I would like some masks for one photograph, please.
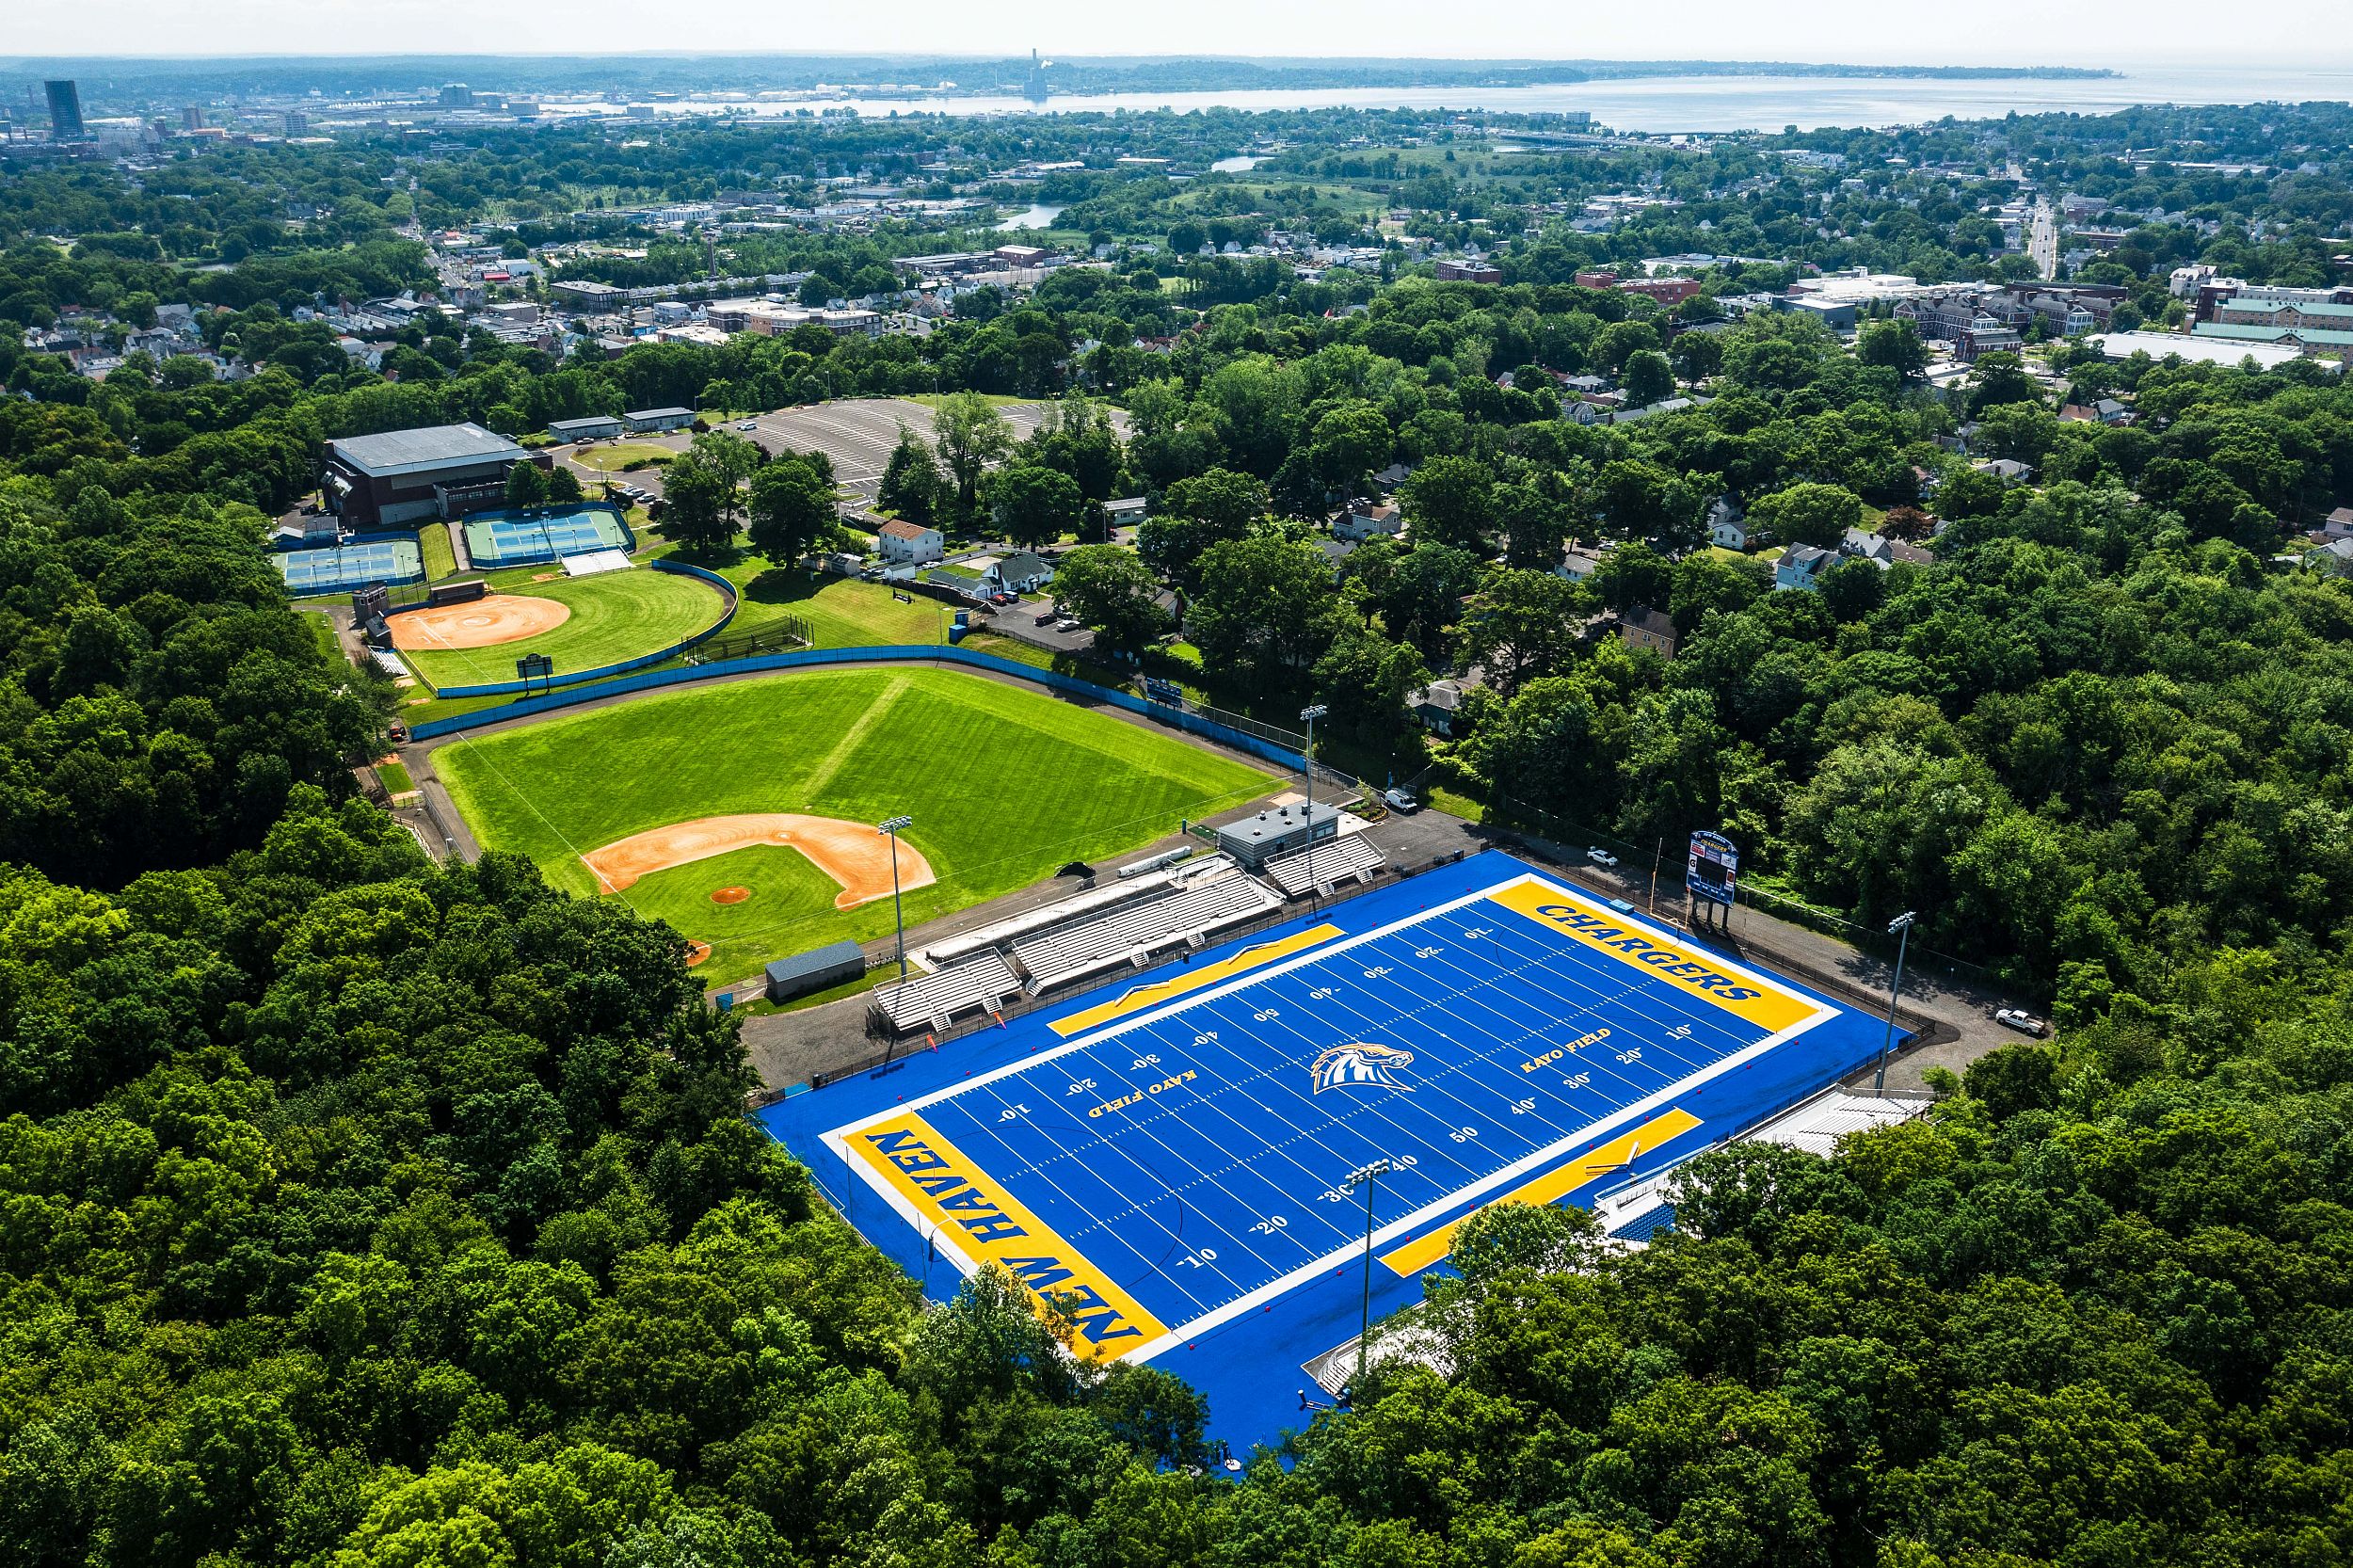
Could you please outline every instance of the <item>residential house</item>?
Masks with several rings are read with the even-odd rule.
[[[892,520],[882,524],[877,536],[880,553],[885,561],[896,564],[917,564],[940,561],[944,555],[944,537],[939,530],[899,520]]]
[[[1414,465],[1402,463],[1392,463],[1372,475],[1372,482],[1377,490],[1384,495],[1394,493],[1411,475],[1414,471]]]
[[[2353,575],[2353,538],[2345,538],[2325,544],[2309,552],[2304,558],[2307,568],[2324,570],[2335,575]]]
[[[1353,541],[1360,541],[1376,536],[1395,537],[1402,533],[1404,525],[1400,508],[1392,503],[1356,502],[1333,522],[1332,531],[1335,537]]]
[[[983,583],[990,594],[1004,593],[1019,594],[1035,591],[1052,579],[1054,568],[1034,552],[1023,551],[1008,554],[988,565],[983,571]]]
[[[1665,614],[1646,606],[1636,605],[1623,613],[1618,622],[1621,639],[1631,648],[1651,648],[1671,660],[1675,654],[1678,638],[1673,620]]]
[[[1775,567],[1774,586],[1778,590],[1814,591],[1818,585],[1820,575],[1841,559],[1837,552],[1805,545],[1795,545],[1788,548],[1778,560]]]
[[[1608,416],[1608,423],[1614,424],[1628,424],[1657,415],[1683,411],[1699,406],[1706,400],[1684,396],[1674,396],[1641,408],[1617,410]]]
[[[1359,548],[1357,542],[1324,536],[1311,541],[1331,568],[1335,585],[1342,581],[1346,562]]]
[[[1555,574],[1572,582],[1583,582],[1592,576],[1601,564],[1601,556],[1593,552],[1573,547],[1564,549],[1561,558],[1553,569]]]
[[[1110,527],[1115,529],[1138,525],[1149,516],[1148,497],[1137,496],[1109,500],[1102,504]]]
[[[1731,496],[1718,496],[1709,506],[1706,522],[1710,540],[1719,547],[1744,552],[1749,549],[1752,531],[1738,504]]]
[[[2327,543],[2344,539],[2353,539],[2353,507],[2338,507],[2329,514],[2320,529],[2311,531],[2308,536],[2315,542]]]
[[[1449,678],[1432,680],[1425,688],[1406,694],[1405,700],[1409,712],[1426,730],[1443,737],[1453,736],[1467,688],[1462,680]]]
[[[1899,562],[1915,565],[1932,565],[1935,558],[1930,552],[1910,543],[1855,528],[1846,530],[1838,552],[1845,557],[1865,559],[1883,568]]]
[[[2008,484],[2023,483],[2030,479],[2033,472],[2031,465],[2013,459],[1998,458],[1979,461],[1973,465],[1976,472],[1991,474]]]

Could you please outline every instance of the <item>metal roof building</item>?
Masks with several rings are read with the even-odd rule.
[[[519,461],[541,461],[504,436],[470,423],[344,438],[326,442],[322,490],[329,509],[358,527],[384,527],[433,518],[457,516],[470,507],[494,503],[509,470]]]

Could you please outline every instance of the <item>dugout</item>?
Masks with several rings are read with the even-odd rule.
[[[855,941],[843,940],[764,966],[766,1000],[783,1002],[857,979],[865,973],[866,965],[862,949]]]

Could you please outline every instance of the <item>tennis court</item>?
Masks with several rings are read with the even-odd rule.
[[[290,595],[303,597],[346,592],[375,584],[400,584],[423,581],[424,574],[421,550],[415,536],[398,536],[288,552],[277,557]]]
[[[575,508],[523,512],[492,511],[469,516],[463,526],[468,551],[474,567],[488,568],[551,563],[573,554],[612,550],[630,551],[634,541],[619,512],[611,506],[592,504]]]
[[[1444,1263],[1453,1224],[1493,1201],[1576,1202],[1726,1139],[1865,1062],[1880,1043],[1881,1023],[1490,852],[938,1049],[768,1108],[761,1120],[802,1157],[856,1226],[944,1295],[973,1268],[1000,1264],[1075,1323],[1082,1353],[1164,1365],[1209,1393],[1219,1431],[1249,1442],[1294,1422],[1300,1364],[1355,1334],[1367,1233],[1367,1192],[1348,1180],[1360,1166],[1389,1161],[1370,1190],[1375,1313],[1417,1300],[1422,1272]]]

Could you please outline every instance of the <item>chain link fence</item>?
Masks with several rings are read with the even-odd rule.
[[[1685,897],[1686,837],[1657,838],[1649,844],[1635,843],[1607,831],[1544,809],[1507,801],[1487,806],[1485,824],[1522,838],[1547,840],[1545,852],[1568,864],[1581,860],[1638,888],[1654,909]],[[1898,942],[1882,927],[1857,923],[1838,912],[1759,886],[1753,875],[1745,875],[1737,883],[1737,904],[1784,921],[1840,939],[1874,956],[1893,961]],[[1905,950],[1906,969],[1932,973],[1973,987],[2007,992],[2014,983],[1989,967],[1940,952],[1922,941],[1916,927]]]

